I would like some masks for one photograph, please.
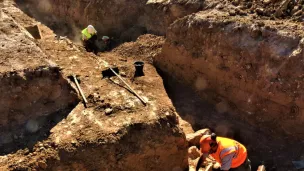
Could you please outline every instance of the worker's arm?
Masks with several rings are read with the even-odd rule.
[[[231,164],[234,156],[235,154],[236,153],[231,153],[231,154],[224,156],[221,161],[221,170],[226,171],[227,171],[231,168]]]
[[[87,40],[87,38],[83,33],[82,35],[82,40],[85,41]]]
[[[202,164],[206,159],[208,155],[209,154],[205,154],[201,155],[199,159],[196,167],[196,171],[197,171],[201,168],[200,167]]]

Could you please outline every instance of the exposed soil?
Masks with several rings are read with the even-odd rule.
[[[297,1],[287,0],[257,0],[253,1],[243,0],[233,0],[213,1],[208,0],[204,2],[209,5],[204,8],[205,10],[212,9],[216,9],[221,11],[228,12],[230,16],[245,16],[252,15],[255,19],[272,20],[282,20],[282,19],[291,21],[296,22],[302,23],[304,18],[303,13],[303,6],[304,2],[301,0]]]
[[[0,165],[2,170],[24,170],[35,169],[40,170],[44,169],[51,170],[74,170],[80,168],[84,170],[136,170],[146,169],[151,170],[170,170],[174,168],[185,168],[187,164],[186,160],[187,148],[184,134],[178,126],[178,120],[173,106],[164,89],[161,78],[157,73],[154,67],[148,62],[151,54],[147,51],[135,59],[130,56],[121,56],[122,51],[118,49],[113,52],[101,54],[97,57],[74,44],[66,38],[56,39],[54,33],[47,27],[38,23],[33,19],[27,16],[18,9],[9,5],[4,10],[5,14],[11,16],[22,27],[38,24],[42,35],[42,40],[27,39],[37,44],[36,48],[40,49],[48,61],[53,61],[53,65],[60,66],[62,75],[76,91],[75,85],[67,77],[73,74],[77,75],[81,81],[80,85],[89,102],[86,109],[81,102],[63,119],[51,128],[49,135],[33,146],[28,148],[21,147],[18,152],[0,157]],[[131,93],[117,77],[102,78],[102,71],[108,69],[100,59],[109,61],[111,65],[118,68],[120,75],[149,103],[145,107],[138,98]],[[146,61],[144,70],[145,76],[133,78],[135,69],[133,63],[137,60]],[[152,40],[146,46],[153,40],[156,48],[154,53],[158,53],[163,38],[147,35],[147,39]]]
[[[34,0],[20,1],[6,0],[0,3],[4,7],[0,25],[0,58],[1,92],[7,92],[0,96],[1,127],[0,152],[0,170],[188,170],[188,156],[193,147],[188,150],[186,135],[202,128],[208,128],[220,135],[234,138],[247,146],[254,171],[263,160],[268,170],[295,170],[291,160],[303,160],[304,114],[302,79],[303,75],[303,1],[267,1],[226,0],[222,1],[201,0],[154,0],[106,1]],[[108,35],[119,44],[111,51],[96,55],[86,52],[79,43],[80,30],[92,23],[98,31],[98,35]],[[145,106],[120,80],[109,71],[109,66],[113,67],[132,88],[149,103]],[[87,109],[83,103],[78,103],[81,97],[73,81],[69,79],[71,75],[77,75],[80,81],[80,85],[88,101]],[[41,39],[35,39],[24,29],[36,25],[40,28]],[[136,61],[144,61],[144,77],[134,77]]]
[[[49,68],[45,67],[43,68],[39,68],[35,70],[26,70],[17,72],[5,73],[2,75],[0,87],[1,93],[0,98],[2,99],[0,104],[1,106],[1,111],[0,123],[1,133],[0,144],[1,148],[0,153],[10,153],[18,149],[27,147],[31,148],[39,140],[48,136],[50,128],[63,119],[79,101],[77,95],[73,90],[65,79],[63,79],[59,72],[59,68]]]
[[[41,1],[29,0],[16,0],[19,7],[29,15],[36,18],[54,30],[57,35],[67,35],[73,40],[79,40],[79,31],[81,29],[89,24],[93,24],[101,35],[107,35],[115,38],[119,42],[134,40],[139,36],[146,33],[151,33],[159,35],[164,35],[168,26],[176,19],[200,10],[203,6],[203,2],[199,0],[180,0],[176,1],[176,0],[170,2],[166,0],[157,1],[153,0],[145,1],[141,0],[121,1],[101,1],[97,0],[89,1],[76,1],[45,0]],[[65,27],[61,28],[63,24]]]
[[[167,35],[166,43],[163,49],[163,54],[156,58],[156,62],[160,68],[185,81],[198,91],[202,91],[206,89],[214,91],[217,95],[212,96],[204,93],[203,94],[216,104],[224,104],[231,109],[237,108],[246,113],[238,116],[260,126],[268,126],[272,128],[274,132],[284,132],[299,138],[303,136],[303,119],[302,80],[303,67],[301,61],[303,57],[303,26],[298,25],[291,23],[286,24],[270,21],[256,21],[249,17],[231,17],[226,13],[222,13],[216,10],[209,12],[201,12],[181,19],[172,24]]]
[[[188,85],[184,85],[182,81],[178,81],[169,77],[164,74],[162,74],[167,92],[181,118],[192,125],[192,128],[196,131],[203,128],[209,128],[218,135],[233,138],[244,144],[247,148],[249,157],[252,163],[252,167],[254,171],[263,161],[267,167],[267,170],[277,170],[281,171],[288,170],[296,170],[290,161],[303,159],[303,144],[303,140],[295,140],[287,136],[282,133],[278,135],[274,135],[271,129],[268,129],[263,126],[251,125],[246,121],[241,121],[237,113],[233,112],[225,111],[225,107],[218,105],[214,105],[208,98],[200,96],[198,92],[190,89]],[[215,93],[206,89],[204,93],[211,95]],[[188,128],[186,124],[186,132],[191,133]]]

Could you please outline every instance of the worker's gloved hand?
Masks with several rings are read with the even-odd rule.
[[[214,169],[219,169],[221,167],[220,163],[216,162],[213,166]]]

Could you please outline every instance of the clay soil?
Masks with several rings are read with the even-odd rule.
[[[21,70],[27,68],[35,68],[41,65],[49,65],[59,67],[63,78],[76,90],[75,84],[68,78],[75,73],[80,80],[80,84],[89,102],[86,109],[80,102],[69,114],[65,114],[56,125],[52,125],[48,128],[49,134],[35,143],[32,147],[15,149],[9,154],[0,157],[0,170],[125,170],[157,170],[165,168],[187,168],[183,162],[187,145],[185,141],[185,134],[207,127],[221,135],[237,139],[247,146],[254,170],[264,160],[268,170],[276,170],[280,171],[295,170],[291,160],[304,160],[304,151],[303,140],[280,133],[273,134],[269,127],[258,125],[235,116],[239,113],[226,112],[225,106],[217,106],[210,102],[210,98],[205,98],[180,80],[171,77],[170,73],[165,73],[155,67],[153,62],[155,57],[161,57],[162,48],[165,42],[166,37],[149,34],[139,36],[136,41],[121,44],[110,52],[100,53],[96,56],[92,53],[88,53],[78,44],[64,37],[56,36],[51,27],[40,23],[14,6],[12,1],[6,1],[6,6],[3,10],[8,17],[5,22],[14,24],[1,25],[1,32],[0,43],[12,46],[11,51],[7,51],[5,55],[0,54],[1,73]],[[228,12],[227,16],[244,15],[253,15],[253,19],[290,20],[300,25],[303,20],[303,12],[296,15],[292,15],[303,8],[303,0],[293,4],[289,4],[288,9],[279,16],[270,15],[280,6],[281,2],[272,0],[267,6],[265,0],[252,2],[242,1],[205,1],[210,5],[204,6],[205,11],[214,8]],[[119,69],[120,75],[149,103],[146,107],[117,77],[103,78],[102,71],[109,69],[103,60],[109,62],[108,64]],[[23,37],[24,33],[19,29],[37,24],[40,28],[42,39],[36,40]],[[134,68],[133,63],[139,60],[145,62],[144,77],[134,78]],[[109,163],[100,162],[96,164],[92,158],[105,158]],[[213,91],[205,91],[205,95],[216,98]],[[157,151],[155,145],[162,148]],[[175,166],[171,163],[183,163]],[[12,36],[8,39],[2,38],[6,36]],[[156,161],[165,161],[168,163],[160,163]],[[143,148],[144,143],[149,144]],[[297,5],[297,10],[292,11]],[[16,50],[16,46],[21,48]]]
[[[29,17],[13,6],[6,4],[5,15],[12,17],[21,27],[38,24],[41,31],[42,39],[38,40],[29,39],[35,43],[36,48],[41,49],[41,55],[37,54],[37,57],[25,56],[28,61],[36,61],[41,58],[42,62],[37,62],[38,66],[44,62],[49,65],[59,66],[63,77],[77,90],[74,83],[69,79],[74,73],[79,78],[81,87],[88,100],[87,108],[84,108],[83,103],[79,103],[75,108],[54,127],[48,128],[50,134],[43,139],[39,139],[33,147],[26,148],[1,157],[0,160],[1,170],[40,170],[44,169],[55,170],[111,170],[115,169],[122,170],[128,170],[149,168],[149,170],[156,170],[160,168],[173,168],[183,164],[186,151],[184,133],[175,125],[178,123],[173,106],[164,89],[161,78],[151,63],[152,56],[160,52],[164,38],[151,35],[142,36],[135,44],[125,44],[121,47],[137,49],[133,55],[123,52],[119,48],[110,53],[102,53],[96,56],[87,52],[81,47],[64,38],[57,39],[52,30]],[[129,90],[117,77],[103,78],[102,71],[109,69],[102,60],[108,61],[112,67],[117,67],[121,76],[126,80],[131,87],[148,102],[147,107],[133,94]],[[137,60],[145,61],[144,77],[133,78],[135,69],[133,63]],[[24,61],[24,67],[35,63]],[[9,67],[4,71],[9,72],[15,68]],[[12,54],[12,60],[20,54],[16,53],[16,55]],[[142,160],[141,164],[137,164],[136,160]],[[102,163],[94,164],[95,159]],[[160,162],[168,160],[167,164]],[[53,61],[52,64],[46,61]],[[140,138],[143,135],[146,139]],[[61,161],[58,165],[59,157]],[[83,153],[86,148],[87,152]]]

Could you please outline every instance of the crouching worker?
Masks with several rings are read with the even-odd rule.
[[[227,138],[221,137],[217,137],[216,134],[212,133],[211,135],[203,135],[200,140],[200,150],[202,154],[198,162],[196,169],[198,171],[201,165],[209,155],[213,157],[220,165],[220,170],[228,171],[251,171],[251,167],[250,162],[247,157],[247,150],[244,145],[234,140]]]
[[[98,46],[96,44],[97,36],[97,32],[93,26],[91,25],[88,26],[88,27],[82,30],[82,38],[83,44],[85,48],[88,52],[94,52],[96,55],[98,51]]]
[[[109,37],[107,36],[103,36],[102,38],[102,42],[100,44],[101,48],[100,46],[101,53],[102,52],[111,50],[111,41]]]

